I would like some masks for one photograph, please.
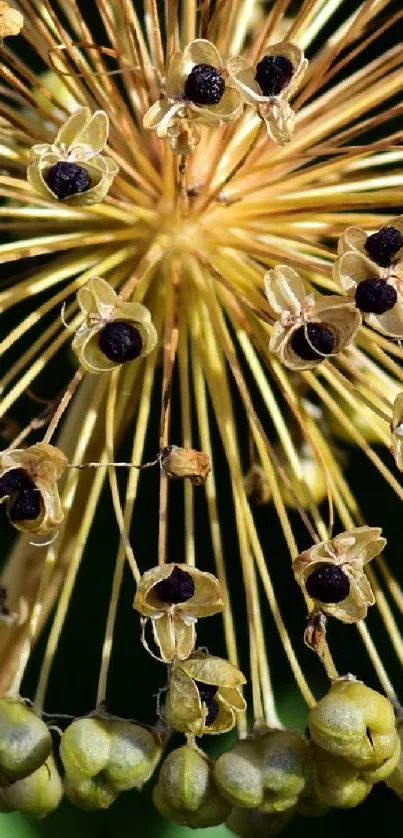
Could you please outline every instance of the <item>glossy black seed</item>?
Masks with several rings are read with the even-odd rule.
[[[204,683],[199,681],[195,681],[201,700],[207,703],[216,695],[219,686]]]
[[[317,360],[322,358],[322,355],[329,355],[334,351],[336,344],[336,338],[333,330],[324,324],[318,323],[310,323],[306,325],[310,344],[305,335],[305,331],[304,326],[301,326],[293,332],[290,343],[293,350],[298,356],[304,360]]]
[[[200,64],[194,66],[185,83],[185,97],[198,105],[214,105],[219,103],[224,93],[225,87],[225,82],[221,73],[214,67],[208,64]]]
[[[324,603],[331,604],[339,603],[348,596],[350,589],[350,582],[347,576],[341,568],[332,564],[326,564],[311,573],[306,582],[306,589],[308,593],[312,598]]]
[[[393,227],[384,227],[378,232],[367,237],[364,247],[369,257],[380,266],[385,267],[390,267],[393,258],[396,254],[403,246],[403,238],[399,230]]]
[[[39,491],[35,489],[24,489],[18,494],[16,499],[9,508],[9,516],[11,521],[21,521],[36,520],[40,514],[41,510],[41,496]]]
[[[216,719],[219,713],[220,708],[218,702],[214,699],[210,699],[210,701],[206,702],[208,711],[206,716],[205,723],[207,727],[212,725]]]
[[[264,96],[271,96],[278,95],[290,81],[292,77],[294,69],[291,60],[286,57],[281,55],[275,56],[266,56],[257,64],[255,78]]]
[[[153,590],[159,599],[163,602],[169,604],[179,604],[188,600],[194,595],[195,585],[192,576],[175,565],[172,572],[169,577],[160,581],[154,586]]]
[[[124,321],[115,320],[106,324],[99,334],[98,343],[101,350],[106,356],[110,360],[115,363],[120,364],[136,359],[140,356],[143,346],[142,338],[140,332],[132,325]]]
[[[379,315],[391,310],[397,302],[397,292],[395,288],[384,280],[379,278],[370,278],[358,284],[355,296],[356,305],[362,311],[366,313],[374,313]]]
[[[8,471],[0,478],[0,498],[8,496],[20,490],[27,489],[34,489],[34,484],[26,472],[20,468],[16,468]]]
[[[61,200],[70,196],[88,191],[91,186],[91,180],[87,171],[84,167],[74,163],[66,162],[61,161],[50,167],[44,178],[50,190]]]

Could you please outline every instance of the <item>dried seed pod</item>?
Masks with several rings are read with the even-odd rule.
[[[344,759],[351,765],[361,770],[361,774],[367,773],[371,783],[384,778],[382,773],[390,774],[399,757],[399,744],[393,708],[389,700],[375,691],[367,687],[361,682],[347,678],[334,680],[328,693],[309,713],[309,731],[313,740],[320,748]]]
[[[272,730],[263,728],[247,739],[238,741],[230,750],[220,756],[215,765],[215,776],[217,784],[223,794],[233,805],[249,808],[257,808],[268,814],[284,811],[296,805],[310,775],[310,756],[307,744],[301,737],[287,730]]]
[[[37,818],[43,818],[58,807],[63,795],[63,786],[52,754],[43,765],[27,777],[17,781],[5,788],[0,789],[0,810],[4,812],[18,811],[27,816]]]
[[[223,604],[221,586],[216,577],[211,574],[185,564],[168,563],[151,569],[144,573],[138,585],[133,606],[144,618],[151,619],[154,638],[164,661],[169,662],[175,659],[186,659],[194,649],[196,634],[195,626],[198,619],[222,612]]]
[[[205,482],[211,470],[210,461],[208,455],[203,452],[191,449],[181,448],[175,445],[171,445],[161,451],[160,458],[161,467],[170,479],[180,479],[189,478],[194,485],[203,485]]]
[[[0,45],[5,37],[11,36],[15,36],[19,34],[24,24],[24,19],[22,13],[3,0],[1,0],[0,5]]]
[[[83,786],[84,792],[89,791],[102,795],[105,788],[109,788],[114,795],[131,788],[139,788],[149,779],[159,759],[161,751],[161,743],[156,733],[148,728],[123,720],[93,716],[76,720],[63,733],[60,746],[60,755],[72,788],[79,794],[82,782],[89,779],[94,781],[94,786]]]
[[[154,802],[160,813],[175,823],[187,825],[193,828],[200,828],[213,826],[224,822],[230,813],[231,807],[228,803],[220,794],[215,784],[212,770],[207,759],[200,752],[189,746],[184,746],[170,753],[162,765],[153,795]]]
[[[193,733],[198,736],[207,733],[217,734],[228,731],[235,725],[237,713],[246,709],[246,704],[241,692],[241,687],[246,680],[241,672],[228,661],[199,651],[191,656],[187,660],[174,662],[171,671],[166,695],[165,714],[167,724],[173,728],[184,733]]]
[[[24,449],[13,449],[6,452],[0,457],[0,502],[6,500],[8,517],[15,528],[24,532],[31,532],[38,536],[46,536],[52,534],[62,522],[63,515],[57,483],[62,476],[67,466],[67,459],[61,450],[49,444],[41,442]]]
[[[2,697],[0,701],[0,786],[7,786],[17,780],[23,779],[41,767],[50,756],[52,745],[52,739],[46,724],[39,718],[33,710],[27,707],[21,699]]]
[[[367,796],[372,788],[372,783],[363,776],[358,769],[342,758],[329,753],[315,746],[313,762],[313,783],[315,795],[322,804],[339,808],[353,808],[361,803]]]

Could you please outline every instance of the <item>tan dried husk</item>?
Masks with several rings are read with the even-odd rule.
[[[107,323],[114,320],[122,320],[134,326],[140,334],[142,341],[142,350],[136,360],[143,358],[152,352],[156,345],[158,337],[151,319],[150,311],[140,303],[121,301],[111,286],[102,277],[93,277],[77,294],[78,303],[85,317],[83,322],[77,331],[73,340],[72,347],[85,370],[94,374],[106,373],[120,366],[106,357],[99,347],[98,342],[100,332]]]
[[[165,96],[151,106],[143,118],[143,125],[148,130],[155,130],[158,137],[162,139],[169,138],[171,149],[176,153],[187,154],[194,149],[200,138],[199,132],[191,127],[194,122],[210,126],[216,126],[233,120],[239,117],[243,108],[242,98],[238,90],[230,86],[219,52],[213,44],[204,39],[196,39],[187,45],[182,53],[178,52],[173,55],[169,67],[165,88]],[[223,73],[226,83],[224,94],[216,105],[198,105],[185,97],[185,83],[194,66],[205,63],[211,65]]]
[[[192,449],[181,448],[175,445],[170,445],[162,454],[160,462],[162,468],[169,478],[176,478],[180,479],[189,478],[194,485],[203,485],[205,482],[211,470],[210,461],[209,457],[206,453]]]
[[[308,65],[308,61],[304,57],[302,50],[293,43],[283,42],[265,48],[259,58],[261,61],[264,57],[281,55],[289,59],[293,66],[293,75],[289,82],[278,95],[268,97],[263,95],[260,87],[255,78],[256,70],[245,58],[239,57],[231,59],[227,62],[227,69],[233,83],[241,93],[245,102],[254,107],[265,122],[267,130],[274,141],[281,145],[285,145],[292,139],[295,123],[295,114],[289,104],[289,100],[294,93]]]
[[[11,6],[2,0],[0,2],[0,41],[6,37],[18,35],[23,27],[24,23],[24,18],[21,12]]]
[[[114,160],[101,154],[106,144],[109,131],[109,119],[106,112],[99,110],[92,114],[88,107],[82,107],[73,112],[58,132],[52,144],[40,144],[32,146],[30,161],[27,171],[27,177],[31,187],[43,197],[54,202],[59,200],[46,183],[45,176],[48,169],[53,165],[61,161],[65,161],[77,163],[87,170],[92,185],[87,191],[62,199],[61,203],[74,206],[89,206],[100,202],[105,198],[118,171],[118,167]]]
[[[365,618],[368,607],[374,604],[375,600],[372,589],[364,571],[364,566],[381,552],[386,544],[386,540],[382,537],[380,528],[364,526],[358,528],[354,528],[339,534],[331,540],[315,544],[296,558],[293,566],[295,578],[307,596],[306,587],[306,582],[310,574],[323,565],[333,564],[341,568],[348,577],[350,584],[350,590],[348,596],[339,603],[324,603],[315,599],[315,604],[326,614],[334,617],[346,623],[353,623]]]
[[[133,606],[142,616],[151,619],[153,633],[155,641],[165,662],[169,662],[175,659],[186,659],[193,651],[196,639],[195,623],[199,618],[211,616],[224,610],[221,587],[216,577],[189,565],[176,563],[169,563],[164,565],[152,568],[144,573],[140,580],[137,588]],[[192,578],[195,588],[193,596],[185,602],[176,604],[163,603],[154,592],[154,586],[170,576],[175,567],[189,574]]]
[[[58,491],[57,482],[63,474],[67,465],[67,459],[61,450],[47,443],[41,442],[24,449],[9,450],[0,457],[0,477],[8,471],[18,468],[23,469],[31,479],[40,493],[42,510],[36,520],[18,521],[11,521],[12,525],[21,532],[30,532],[40,536],[48,536],[56,530],[63,519],[63,512]]]
[[[176,730],[200,736],[206,733],[217,734],[231,730],[236,722],[236,715],[247,708],[240,688],[246,681],[242,673],[234,666],[226,660],[199,652],[183,661],[174,662],[171,670],[166,694],[165,717],[168,724]],[[206,704],[201,701],[195,681],[217,686],[217,691],[214,697],[219,706],[219,713],[213,723],[207,727],[205,721],[208,710]]]
[[[392,443],[391,450],[396,462],[396,464],[400,471],[403,471],[403,392],[400,392],[394,402],[391,427],[392,437]]]
[[[315,292],[307,294],[303,281],[295,270],[285,265],[280,265],[266,273],[264,280],[265,293],[276,320],[272,333],[269,346],[270,351],[278,355],[283,364],[290,369],[296,371],[312,369],[319,365],[323,360],[339,353],[352,341],[361,324],[361,314],[352,302],[344,297],[336,295],[322,295]],[[336,340],[334,351],[317,359],[306,360],[297,355],[292,348],[291,343],[292,334],[302,325],[306,328],[308,324],[314,322],[323,323],[331,327]],[[305,336],[309,344],[307,330]]]

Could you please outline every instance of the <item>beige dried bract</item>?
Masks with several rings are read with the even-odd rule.
[[[52,144],[37,144],[32,147],[30,161],[27,171],[27,177],[31,187],[43,197],[51,201],[59,200],[46,183],[45,176],[50,167],[62,161],[78,164],[85,168],[90,178],[91,185],[88,190],[62,199],[63,203],[76,206],[86,206],[100,203],[105,197],[118,171],[118,167],[114,160],[101,154],[106,145],[109,131],[109,118],[104,111],[99,110],[92,114],[88,107],[81,107],[76,110],[59,130]]]
[[[205,482],[211,470],[209,456],[203,452],[192,449],[187,449],[179,447],[175,445],[172,445],[162,451],[160,461],[162,468],[169,478],[174,479],[180,479],[189,478],[194,485],[203,485]]]
[[[349,297],[354,298],[359,284],[365,280],[377,278],[382,279],[394,288],[397,294],[397,300],[393,308],[383,314],[363,313],[364,319],[371,327],[384,334],[392,337],[403,338],[403,249],[398,250],[389,267],[381,267],[369,258],[365,250],[367,235],[363,229],[356,227],[349,227],[343,233],[338,244],[338,251],[339,255],[333,267],[333,278],[341,288]],[[386,226],[396,228],[403,236],[403,215],[391,220]]]
[[[315,606],[328,615],[336,618],[345,623],[354,623],[366,617],[368,607],[374,604],[375,600],[373,592],[364,570],[366,564],[382,552],[386,544],[386,540],[381,535],[381,528],[364,526],[340,533],[333,539],[316,544],[302,553],[295,559],[293,567],[296,580],[307,595],[306,584],[311,573],[324,566],[334,565],[342,569],[349,581],[350,585],[348,596],[339,603],[324,603],[315,599]]]
[[[18,35],[23,27],[24,23],[23,15],[16,9],[12,7],[6,2],[0,1],[0,43],[5,37]]]
[[[300,48],[294,44],[285,42],[266,47],[260,57],[259,61],[266,57],[282,56],[290,60],[293,67],[293,73],[289,83],[285,85],[279,94],[271,96],[264,96],[256,78],[256,66],[252,66],[245,58],[239,57],[230,59],[227,64],[228,72],[233,83],[237,87],[246,103],[254,107],[265,122],[268,132],[274,141],[281,145],[287,144],[291,140],[294,130],[295,114],[289,104],[289,100],[293,95],[309,63]]]
[[[234,120],[240,116],[243,106],[241,94],[231,84],[217,48],[206,39],[196,39],[187,45],[183,52],[176,52],[171,60],[166,81],[164,95],[158,102],[154,103],[144,116],[143,124],[146,129],[155,131],[159,138],[169,140],[171,148],[175,153],[185,155],[193,151],[200,138],[198,123],[212,127]],[[186,97],[185,92],[186,80],[194,67],[201,64],[207,64],[222,72],[225,82],[225,88],[222,98],[216,105],[198,105]]]
[[[67,465],[67,459],[61,450],[47,443],[38,443],[28,448],[11,450],[4,453],[0,459],[0,478],[10,471],[17,469],[22,469],[35,485],[41,496],[41,512],[36,520],[12,521],[13,526],[20,531],[33,533],[40,536],[47,536],[53,533],[59,526],[63,518],[63,514],[57,484]],[[9,506],[11,500],[7,498],[1,498],[7,501]]]
[[[294,269],[285,265],[280,265],[266,273],[264,281],[266,295],[276,321],[272,333],[269,347],[271,351],[278,355],[283,364],[293,370],[304,370],[314,368],[330,355],[322,355],[319,359],[309,360],[301,358],[292,348],[291,339],[294,332],[304,325],[306,341],[310,344],[307,329],[309,323],[322,323],[331,329],[335,338],[335,346],[332,355],[338,354],[352,341],[361,324],[361,315],[353,303],[344,297],[336,295],[322,295],[315,292],[307,293],[302,279]],[[317,347],[311,347],[319,354]]]
[[[391,426],[392,436],[392,443],[391,450],[396,462],[396,464],[400,471],[403,471],[403,392],[400,392],[395,400],[393,408],[393,413]]]
[[[124,321],[134,326],[140,334],[142,341],[142,350],[137,360],[146,356],[155,348],[157,341],[157,334],[148,309],[140,303],[120,301],[115,291],[103,278],[93,277],[77,294],[78,301],[81,311],[85,314],[85,319],[77,331],[73,340],[72,347],[79,359],[80,363],[89,373],[108,373],[119,365],[107,357],[101,350],[98,343],[100,333],[107,323],[114,320]]]
[[[200,736],[206,733],[217,734],[231,730],[236,722],[237,713],[244,711],[247,707],[240,688],[247,680],[235,666],[223,659],[199,652],[185,660],[176,662],[172,667],[166,695],[165,714],[167,723],[176,730]],[[217,686],[217,691],[213,697],[219,707],[219,712],[212,724],[205,726],[208,709],[206,703],[202,700],[196,683]]]
[[[169,662],[175,659],[185,659],[193,652],[196,638],[195,624],[199,618],[211,616],[222,611],[224,606],[220,584],[214,575],[185,564],[169,563],[149,570],[144,573],[138,585],[133,606],[143,617],[151,620],[154,639],[165,662]],[[158,583],[169,578],[176,567],[187,574],[195,586],[193,595],[185,601],[174,603],[168,603],[161,600],[155,587]]]

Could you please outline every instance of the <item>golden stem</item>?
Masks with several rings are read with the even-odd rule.
[[[65,411],[84,375],[84,370],[80,367],[76,372],[58,406],[52,418],[43,438],[43,443],[49,443],[54,434]]]

